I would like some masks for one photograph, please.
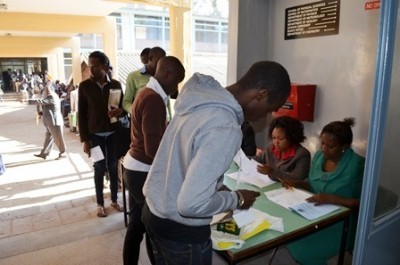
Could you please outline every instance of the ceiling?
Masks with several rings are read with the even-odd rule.
[[[0,22],[1,22],[1,13],[24,13],[47,14],[72,15],[97,16],[106,16],[122,7],[126,6],[126,3],[116,1],[98,0],[23,0],[0,0]],[[76,36],[77,33],[43,32],[38,31],[32,32],[24,31],[0,30],[0,36],[14,36],[37,37],[69,37]],[[1,8],[1,6],[7,6],[6,10]]]
[[[105,16],[122,7],[126,5],[126,3],[119,2],[115,1],[97,0],[26,0],[0,0],[0,5],[3,4],[7,5],[7,10],[0,10],[0,19],[1,17],[1,12],[15,12],[30,13],[53,14],[75,15],[96,16]]]
[[[106,16],[129,4],[136,3],[141,3],[153,5],[185,6],[184,7],[190,6],[191,0],[0,0],[0,24],[2,17],[2,13],[23,13],[46,14],[74,15],[91,16]],[[38,37],[67,37],[76,36],[77,32],[67,33],[41,32],[39,31],[30,32],[26,31],[15,31],[4,29],[0,31],[0,36],[15,36]]]

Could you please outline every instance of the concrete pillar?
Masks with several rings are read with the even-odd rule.
[[[104,28],[102,29],[103,41],[103,45],[104,51],[109,58],[111,63],[113,66],[114,72],[113,76],[115,77],[118,76],[117,59],[117,50],[116,29],[116,22],[114,17],[106,17],[106,20],[104,24]]]
[[[71,43],[72,41],[72,47],[71,45],[72,53],[72,69],[73,81],[74,85],[75,85],[79,84],[82,80],[81,65],[80,46],[80,38],[78,37],[73,37]]]
[[[64,54],[63,47],[60,47],[56,49],[56,55],[57,65],[57,69],[54,71],[50,72],[50,74],[53,74],[53,81],[57,80],[57,79],[61,81],[59,82],[64,82],[64,84],[67,80],[66,79],[64,68]]]
[[[191,29],[191,12],[188,8],[174,7],[169,7],[170,19],[170,54],[180,59],[184,66],[186,71],[186,79],[191,76],[192,69],[191,68]]]

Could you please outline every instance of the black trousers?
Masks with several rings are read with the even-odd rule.
[[[125,237],[123,251],[123,257],[124,265],[138,264],[139,257],[140,251],[140,244],[143,239],[143,235],[146,234],[146,247],[147,251],[151,264],[155,264],[151,243],[147,235],[145,227],[141,220],[142,213],[142,209],[144,204],[144,196],[142,190],[145,181],[147,176],[148,172],[132,171],[124,168],[124,176],[125,185],[129,192],[129,221]]]

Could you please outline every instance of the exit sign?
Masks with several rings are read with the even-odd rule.
[[[366,2],[365,5],[365,10],[369,10],[378,9],[380,8],[380,5],[381,1],[372,1],[370,2]]]

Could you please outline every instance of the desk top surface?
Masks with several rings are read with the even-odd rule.
[[[347,208],[342,206],[337,210],[320,218],[311,221],[267,199],[264,192],[280,188],[282,187],[279,182],[260,189],[261,188],[243,183],[239,184],[239,189],[248,189],[250,190],[259,191],[261,194],[254,203],[253,207],[269,214],[273,216],[283,218],[284,228],[284,233],[273,230],[266,230],[254,236],[246,241],[242,248],[238,249],[232,249],[225,252],[232,258],[242,256],[249,253],[278,246],[288,241],[317,230],[336,221],[345,219],[352,212]],[[225,177],[224,182],[228,187],[233,188],[237,186],[236,181],[228,177]],[[228,172],[233,172],[237,170],[237,167],[233,166]]]

